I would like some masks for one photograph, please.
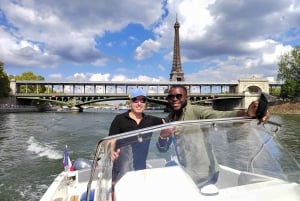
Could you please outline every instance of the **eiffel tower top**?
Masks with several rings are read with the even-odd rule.
[[[182,70],[181,63],[180,49],[179,32],[180,25],[176,16],[176,21],[174,25],[175,33],[174,43],[173,56],[173,60],[172,69],[170,75],[170,81],[185,81],[184,76],[184,74]]]

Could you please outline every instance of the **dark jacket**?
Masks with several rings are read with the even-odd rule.
[[[133,137],[129,139],[123,140],[118,140],[116,143],[116,149],[120,149],[120,154],[118,158],[114,163],[113,172],[113,180],[117,180],[121,178],[126,172],[133,170],[140,170],[146,168],[146,161],[148,153],[149,146],[152,133],[147,134],[143,136],[142,142],[138,141],[137,137]],[[157,117],[149,115],[143,114],[143,118],[138,125],[129,115],[130,110],[126,112],[116,116],[111,124],[109,131],[109,135],[114,135],[126,132],[144,128],[157,125],[162,124],[162,118]],[[128,143],[131,143],[128,147]]]

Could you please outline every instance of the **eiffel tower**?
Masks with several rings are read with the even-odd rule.
[[[185,81],[184,76],[184,74],[182,70],[181,63],[180,48],[179,35],[179,31],[180,25],[176,16],[176,21],[174,25],[175,33],[174,43],[173,56],[173,60],[172,69],[170,75],[170,81]]]

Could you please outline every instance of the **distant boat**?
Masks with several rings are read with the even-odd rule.
[[[71,111],[78,112],[82,112],[83,110],[83,108],[78,107],[74,106],[70,108]]]
[[[119,106],[118,109],[121,110],[127,110],[130,109],[126,106]]]
[[[79,107],[74,106],[70,108],[70,110],[77,111],[81,110],[80,109]]]

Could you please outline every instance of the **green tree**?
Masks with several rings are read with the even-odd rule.
[[[32,72],[30,71],[26,71],[28,72],[25,72],[20,75],[15,76],[15,79],[18,80],[34,81],[37,81],[44,80],[44,77],[37,75],[36,75]]]
[[[290,79],[286,80],[282,87],[281,91],[281,95],[280,96],[284,99],[292,100],[296,97],[297,97],[299,90],[298,91],[299,87],[299,83],[298,83],[293,79]]]
[[[280,96],[281,92],[282,89],[278,88],[274,88],[270,89],[270,95],[278,97]]]
[[[279,68],[278,72],[277,79],[280,80],[284,81],[284,85],[283,85],[281,94],[282,98],[287,98],[292,99],[300,95],[300,46],[297,46],[289,52],[284,54],[280,56],[280,60],[278,64]]]
[[[30,71],[26,72],[25,72],[20,75],[15,76],[16,81],[17,80],[24,81],[39,81],[44,80],[44,77],[37,75]],[[44,93],[46,91],[46,87],[44,86],[38,86],[38,88],[37,90],[37,86],[34,84],[30,85],[26,85],[28,86],[22,85],[20,88],[20,93],[36,93],[38,91],[40,93]]]
[[[4,63],[0,61],[0,97],[7,97],[9,95],[10,89],[10,82],[8,76],[4,70]]]

